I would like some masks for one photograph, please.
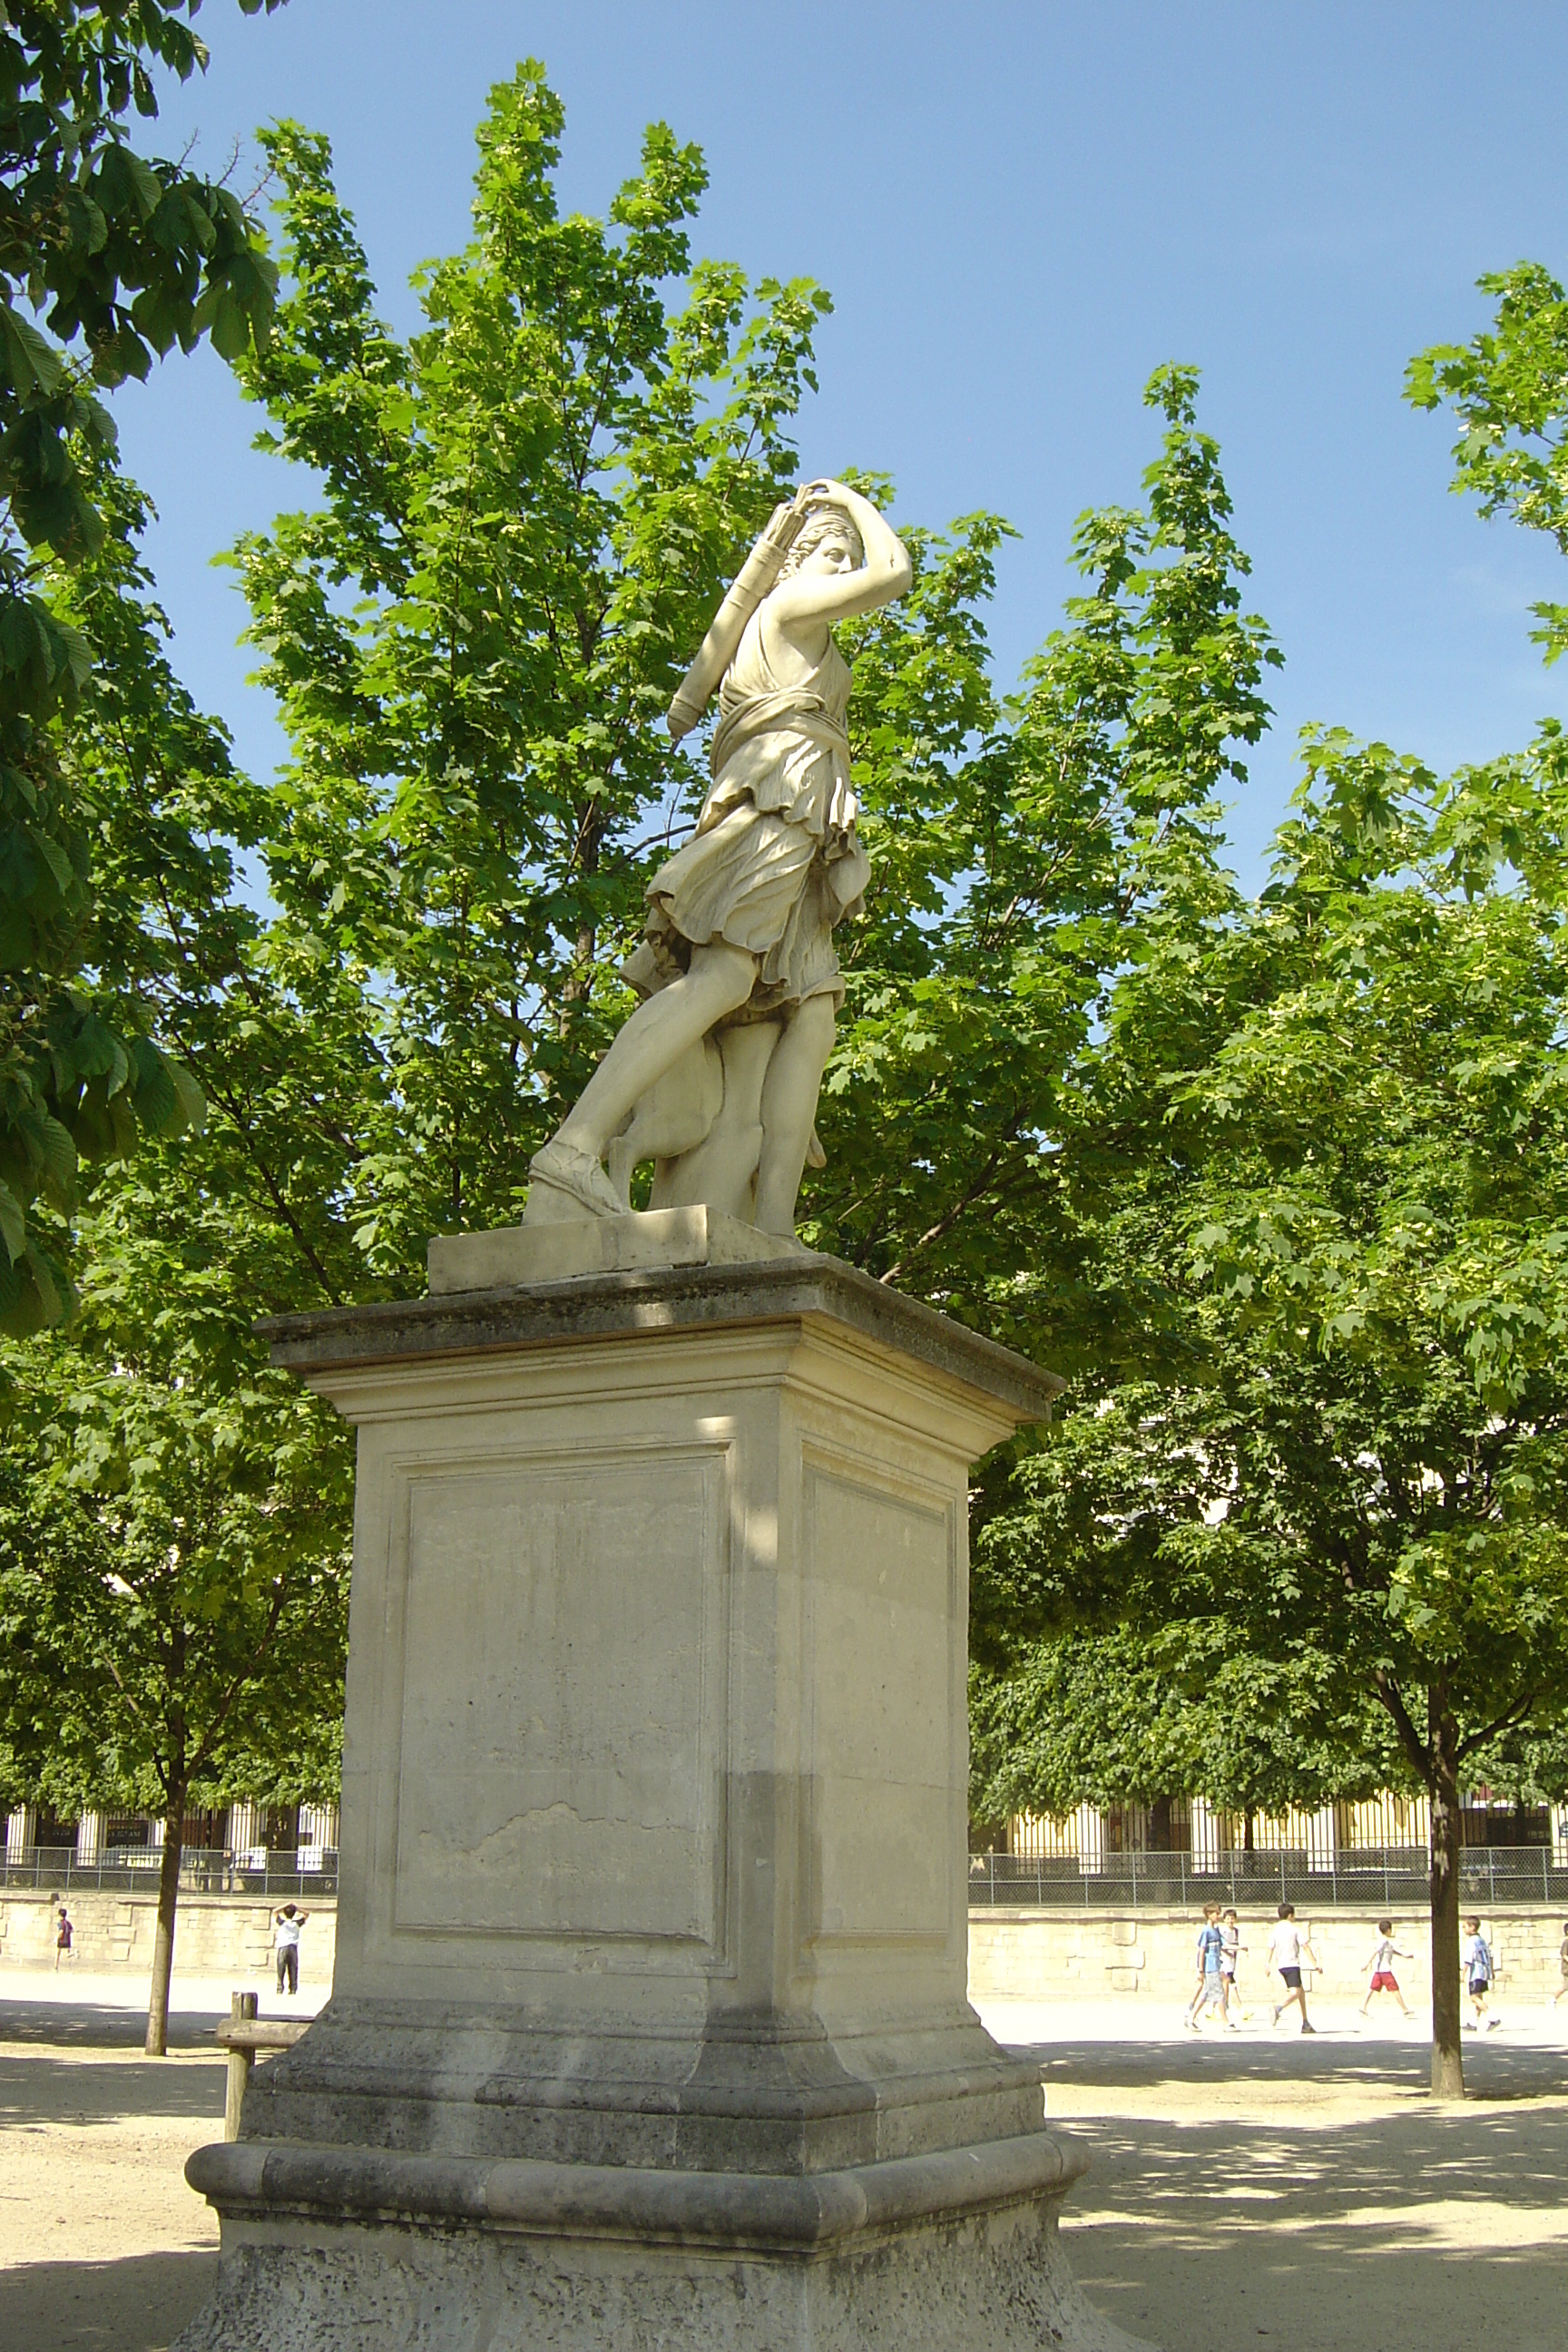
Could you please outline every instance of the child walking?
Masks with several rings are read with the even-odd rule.
[[[1411,1959],[1415,1955],[1399,1950],[1393,1942],[1393,1924],[1391,1919],[1382,1919],[1377,1924],[1379,1941],[1368,1963],[1371,1973],[1367,1995],[1360,2013],[1364,2017],[1368,2015],[1373,1996],[1381,1993],[1392,1993],[1398,2002],[1402,2014],[1407,2018],[1413,2013],[1405,2001],[1393,1968],[1394,1959]]]
[[[1479,2030],[1484,2021],[1487,2031],[1496,2030],[1501,2022],[1496,2016],[1485,2016],[1486,2007],[1495,1975],[1493,1958],[1478,1917],[1472,1916],[1464,1921],[1467,1939],[1464,1951],[1468,1995],[1472,2007],[1474,2030]]]
[[[1196,1940],[1197,1985],[1184,2019],[1188,2028],[1198,2032],[1200,2018],[1211,2006],[1224,2015],[1225,1998],[1222,1970],[1223,1937],[1219,1924],[1219,1906],[1212,1901],[1204,1906],[1203,1923]]]
[[[1238,2030],[1237,2017],[1232,2015],[1233,2008],[1238,2016],[1245,2018],[1247,2012],[1241,2009],[1237,1981],[1239,1956],[1247,1948],[1240,1942],[1238,1916],[1235,1908],[1226,1908],[1221,1917],[1222,1948],[1221,1952],[1222,2012],[1226,2023],[1232,2030]]]
[[[1278,1906],[1277,1922],[1269,1937],[1269,1967],[1277,1969],[1286,1988],[1285,1998],[1273,2007],[1272,2023],[1277,2027],[1283,2010],[1294,2004],[1300,2009],[1302,2034],[1313,2034],[1316,2031],[1308,2017],[1301,1969],[1304,1957],[1315,1967],[1319,1965],[1310,1940],[1310,1933],[1297,1926],[1293,1904],[1282,1899]]]

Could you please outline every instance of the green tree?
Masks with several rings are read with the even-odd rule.
[[[114,1185],[83,1219],[89,1270],[73,1328],[8,1347],[3,1363],[9,1475],[0,1497],[0,1620],[7,1661],[0,1704],[13,1763],[62,1802],[147,1807],[164,1823],[146,2051],[163,2055],[184,1819],[193,1801],[257,1785],[258,1759],[270,1783],[292,1779],[295,1794],[318,1793],[332,1772],[346,1636],[353,1451],[313,1398],[257,1363],[251,1303],[264,1286],[261,1236],[240,1227],[231,1204],[193,1182],[191,1161],[147,1146],[135,1175]]]
[[[420,274],[428,328],[405,347],[384,327],[323,141],[285,125],[266,139],[282,184],[287,286],[271,342],[243,371],[279,449],[319,470],[323,503],[245,542],[237,559],[293,751],[269,818],[266,856],[281,918],[269,952],[328,1030],[361,1020],[376,1074],[354,1125],[363,1145],[342,1197],[378,1281],[414,1279],[431,1231],[518,1215],[529,1157],[574,1096],[629,1000],[615,977],[616,950],[637,936],[647,877],[701,797],[696,763],[669,749],[661,713],[733,567],[796,468],[786,430],[811,373],[810,333],[827,299],[805,280],[749,289],[730,266],[690,262],[686,226],[706,178],[700,157],[657,124],[607,222],[559,218],[553,190],[562,112],[535,65],[494,92],[480,139],[474,246]],[[875,868],[868,920],[845,933],[849,1002],[819,1121],[830,1164],[807,1195],[806,1229],[872,1271],[977,1315],[1005,1312],[1005,1282],[1031,1244],[1030,1202],[1057,1076],[1091,1030],[1109,970],[1146,910],[1207,877],[1192,847],[1215,824],[1214,791],[1262,727],[1267,634],[1239,609],[1247,560],[1231,537],[1216,447],[1195,425],[1192,372],[1164,370],[1149,392],[1167,427],[1145,510],[1086,517],[1078,552],[1092,586],[1007,708],[992,688],[984,618],[1002,520],[969,516],[944,539],[910,529],[918,578],[903,604],[844,634],[857,666],[849,727]],[[890,1119],[909,1143],[893,1168],[881,1144]]]
[[[1243,1818],[1250,1848],[1253,1815],[1310,1807],[1408,1781],[1408,1771],[1376,1704],[1346,1688],[1335,1662],[1304,1643],[1283,1662],[1238,1643],[1228,1619],[1193,1617],[1160,1626],[1090,1630],[1083,1626],[971,1668],[972,1817],[999,1824],[1023,1812],[1061,1817],[1081,1805],[1153,1804],[1177,1794],[1204,1798],[1217,1811]]]
[[[267,331],[275,279],[255,226],[233,192],[173,163],[146,160],[132,143],[126,117],[155,115],[154,68],[186,78],[207,56],[190,24],[201,0],[16,1],[0,15],[0,1329],[16,1333],[59,1320],[70,1301],[62,1223],[73,1206],[78,1157],[100,1158],[125,1150],[138,1129],[169,1133],[200,1111],[196,1091],[92,971],[82,936],[91,919],[94,810],[81,802],[61,758],[61,736],[90,672],[91,648],[51,592],[50,579],[100,549],[109,524],[92,492],[115,430],[98,394],[149,371],[153,355],[207,335],[231,359]],[[250,15],[280,0],[239,0]]]
[[[1530,755],[1438,784],[1416,763],[1332,734],[1308,740],[1308,770],[1265,893],[1207,929],[1158,943],[1118,984],[1107,1036],[1082,1066],[1076,1129],[1058,1157],[1086,1272],[1122,1333],[981,1536],[981,1559],[1019,1619],[1058,1628],[1077,1618],[1161,1631],[1179,1620],[1219,1628],[1221,1654],[1308,1664],[1332,1719],[1350,1725],[1366,1699],[1384,1709],[1406,1770],[1432,1800],[1433,2088],[1461,2091],[1458,1913],[1461,1774],[1504,1733],[1560,1720],[1568,1689],[1568,1391],[1560,1371],[1568,1299],[1568,1139],[1562,1116],[1563,739],[1550,729]]]
[[[148,2048],[163,2047],[184,1819],[189,1805],[237,1795],[318,1796],[331,1788],[340,1730],[352,1444],[336,1418],[268,1368],[251,1318],[369,1282],[339,1205],[361,1033],[325,1032],[272,967],[268,925],[243,886],[242,855],[262,837],[268,796],[234,769],[223,728],[198,712],[170,668],[166,626],[136,547],[148,510],[137,489],[100,458],[91,493],[110,524],[97,550],[49,583],[60,607],[100,651],[61,743],[61,763],[96,819],[94,892],[82,940],[87,961],[142,1024],[201,1066],[212,1117],[174,1149],[154,1142],[90,1180],[80,1220],[83,1307],[75,1323],[0,1350],[9,1415],[0,1520],[0,1726],[13,1778],[57,1801],[146,1806],[166,1823]]]
[[[905,530],[920,568],[911,596],[850,633],[857,674],[849,721],[874,871],[867,922],[843,935],[849,984],[846,1021],[818,1119],[829,1163],[807,1196],[808,1233],[857,1264],[998,1332],[1031,1340],[1031,1297],[1016,1277],[1036,1257],[1051,1196],[1050,1153],[1060,1087],[1102,1014],[1109,979],[1145,929],[1201,914],[1221,887],[1213,874],[1221,786],[1246,774],[1240,753],[1265,728],[1262,674],[1278,658],[1262,621],[1240,609],[1248,560],[1234,538],[1217,444],[1196,425],[1196,372],[1167,366],[1152,378],[1144,400],[1164,421],[1163,446],[1144,476],[1144,508],[1095,509],[1079,518],[1073,551],[1087,583],[1008,702],[995,698],[978,607],[991,592],[990,556],[1005,527],[993,517],[972,517],[945,549]]]

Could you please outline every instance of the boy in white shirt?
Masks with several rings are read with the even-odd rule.
[[[287,1989],[291,1995],[298,1992],[300,1931],[310,1915],[289,1903],[275,1913],[275,1947],[278,1990],[280,1995]]]
[[[1294,2003],[1300,2008],[1302,2034],[1316,2033],[1308,2017],[1302,1978],[1303,1957],[1310,1958],[1314,1968],[1320,1964],[1310,1942],[1310,1933],[1296,1925],[1293,1904],[1282,1900],[1278,1906],[1277,1922],[1269,1936],[1268,1953],[1269,1968],[1277,1969],[1286,1988],[1285,1998],[1274,2005],[1272,2021],[1277,2027],[1283,2010]]]

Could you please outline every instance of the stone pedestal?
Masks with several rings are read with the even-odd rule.
[[[534,1237],[487,1236],[470,1262],[500,1287],[463,1290],[463,1244],[445,1246],[437,1297],[274,1322],[273,1349],[360,1428],[334,1997],[300,2045],[256,2073],[237,2142],[198,2150],[187,2172],[222,2215],[221,2284],[182,2352],[438,2352],[691,2347],[800,2352],[1124,2343],[1078,2296],[1055,2242],[1058,2205],[1085,2161],[1073,2142],[1045,2128],[1039,2076],[994,2045],[966,2004],[966,1486],[971,1462],[1049,1402],[1037,1369],[826,1257],[746,1262],[715,1219],[672,1265],[638,1265],[638,1236],[605,1237],[605,1272],[512,1286]]]

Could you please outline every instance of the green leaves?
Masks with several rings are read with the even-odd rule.
[[[7,301],[0,304],[0,382],[22,404],[34,404],[39,396],[51,399],[66,386],[67,370],[58,351]]]
[[[1215,864],[1220,780],[1245,774],[1240,754],[1268,717],[1258,683],[1274,653],[1262,623],[1239,612],[1247,560],[1228,531],[1229,502],[1214,443],[1194,427],[1193,371],[1162,370],[1146,396],[1167,419],[1160,455],[1145,478],[1147,509],[1103,509],[1080,518],[1074,546],[1089,583],[1005,706],[992,688],[983,614],[1005,525],[994,516],[966,517],[946,541],[905,530],[918,566],[912,594],[854,635],[857,684],[849,717],[874,870],[867,922],[839,935],[850,978],[847,1016],[818,1121],[829,1162],[805,1200],[821,1244],[1049,1356],[1065,1345],[1039,1265],[1048,1257],[1064,1298],[1074,1286],[1077,1246],[1058,1223],[1053,1148],[1064,1118],[1063,1087],[1098,1024],[1115,1015],[1109,975],[1165,937],[1221,919],[1232,894]],[[881,1140],[891,1129],[904,1148],[889,1156]]]
[[[1339,1769],[1353,1782],[1377,1751],[1352,1702],[1375,1703],[1399,1733],[1405,1768],[1427,1779],[1510,1717],[1555,1719],[1568,1698],[1568,1397],[1560,1374],[1568,1327],[1568,1129],[1563,1117],[1563,964],[1554,846],[1544,800],[1512,830],[1513,777],[1467,771],[1446,784],[1383,747],[1310,734],[1306,777],[1279,835],[1269,887],[1220,927],[1153,931],[1144,954],[1118,980],[1104,1041],[1081,1064],[1057,1168],[1106,1334],[1060,1423],[1002,1487],[977,1542],[976,1592],[1016,1657],[1081,1617],[1163,1639],[1173,1627],[1210,1627],[1215,1660],[1309,1664],[1344,1732]],[[1532,892],[1501,854],[1507,839],[1551,887]]]
[[[59,1262],[68,1237],[54,1222],[33,1223],[36,1201],[56,1218],[71,1213],[57,1138],[89,1158],[124,1153],[138,1132],[173,1133],[200,1113],[198,1090],[149,1038],[147,1004],[115,1001],[96,952],[93,857],[103,843],[73,761],[70,733],[89,683],[93,648],[73,612],[72,575],[131,554],[110,545],[110,522],[123,530],[130,514],[113,469],[114,425],[90,389],[148,374],[153,355],[207,334],[231,361],[266,343],[277,279],[255,226],[233,194],[173,163],[142,158],[128,142],[124,116],[157,112],[146,58],[185,78],[206,59],[188,21],[200,1],[140,0],[134,8],[17,3],[0,12],[0,1170],[26,1238],[0,1272],[0,1330],[22,1331],[65,1313],[71,1293]]]
[[[1488,274],[1478,282],[1482,291],[1498,298],[1494,325],[1466,346],[1435,346],[1410,362],[1405,395],[1417,408],[1451,404],[1464,429],[1453,450],[1454,490],[1476,495],[1483,515],[1507,513],[1524,527],[1550,532],[1562,552],[1568,553],[1568,294],[1542,265],[1524,261],[1507,272]],[[1543,602],[1532,607],[1541,625],[1532,634],[1551,663],[1568,648],[1568,607]]]
[[[247,1326],[271,1239],[212,1196],[185,1157],[167,1156],[91,1204],[84,1220],[90,1273],[74,1328],[0,1349],[7,1402],[7,1446],[0,1481],[0,1619],[7,1627],[0,1734],[22,1779],[78,1802],[148,1807],[163,1813],[295,1774],[294,1797],[329,1790],[345,1646],[352,1443],[337,1421],[287,1377],[268,1372]]]
[[[14,1266],[16,1261],[23,1256],[26,1246],[26,1230],[25,1211],[9,1186],[0,1182],[0,1242],[4,1243],[9,1262]]]
[[[1097,1791],[1080,1727],[1096,1726],[1123,1796],[1163,1771],[1223,1802],[1214,1755],[1178,1752],[1235,1676],[1272,1676],[1289,1723],[1323,1728],[1290,1793],[1348,1790],[1397,1766],[1454,1800],[1453,1773],[1472,1756],[1560,1794],[1568,1664],[1568,1397],[1561,1375],[1568,1314],[1568,1129],[1564,1129],[1564,747],[1556,721],[1527,751],[1439,781],[1419,761],[1333,729],[1308,730],[1302,779],[1259,899],[1245,901],[1218,870],[1213,831],[1163,813],[1173,783],[1224,772],[1205,740],[1261,723],[1245,661],[1215,662],[1226,625],[1217,605],[1193,626],[1185,600],[1213,583],[1226,505],[1180,370],[1151,386],[1173,429],[1150,513],[1215,519],[1161,582],[1144,582],[1142,520],[1109,510],[1080,526],[1080,558],[1099,574],[1056,672],[1095,712],[1095,757],[1122,759],[1144,874],[1126,961],[1057,1100],[1037,1280],[1043,1353],[1079,1375],[1049,1436],[987,1475],[975,1548],[980,1805],[1061,1805]],[[1412,362],[1408,397],[1460,415],[1454,486],[1567,544],[1568,302],[1545,271],[1525,265],[1482,284],[1500,299],[1495,331]],[[1122,600],[1141,590],[1165,633],[1134,688]],[[1253,1715],[1222,1732],[1222,1754],[1247,1755]],[[1567,641],[1558,606],[1540,607],[1550,656]]]

